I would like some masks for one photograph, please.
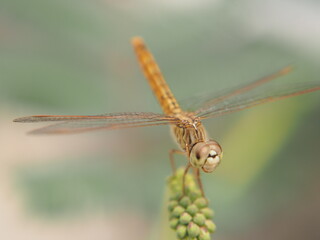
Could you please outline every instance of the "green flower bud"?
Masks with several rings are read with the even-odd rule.
[[[170,199],[170,200],[174,200],[178,201],[180,199],[182,194],[176,190],[173,192],[177,192],[171,196]]]
[[[179,204],[184,207],[186,208],[187,206],[191,204],[191,201],[189,197],[185,196],[180,200]]]
[[[200,227],[196,224],[192,222],[191,221],[188,225],[187,232],[188,232],[188,236],[192,238],[197,237],[200,233]]]
[[[196,199],[201,197],[201,191],[199,189],[195,189],[192,191],[190,191],[189,196],[191,200],[191,201],[195,201]]]
[[[177,229],[176,228],[179,222],[179,219],[178,218],[175,218],[171,219],[169,223],[171,228],[173,229]]]
[[[178,202],[175,200],[171,200],[168,204],[168,210],[171,211],[178,205]]]
[[[171,179],[171,185],[176,186],[178,183],[177,179],[173,179],[175,178]]]
[[[212,233],[216,231],[216,226],[212,220],[206,220],[205,223],[206,228],[207,226],[208,231]]]
[[[194,216],[199,210],[199,208],[194,204],[192,204],[188,206],[186,210],[191,216]]]
[[[208,208],[204,208],[199,211],[204,214],[204,216],[208,219],[212,219],[214,215],[214,211],[212,209]]]
[[[180,239],[182,239],[186,236],[187,232],[187,227],[184,225],[179,225],[177,228],[177,237]]]
[[[193,222],[200,226],[203,226],[205,223],[206,219],[204,215],[200,213],[198,213],[194,216],[193,221]]]
[[[184,212],[180,217],[179,221],[181,224],[185,224],[185,225],[189,224],[189,223],[192,219],[191,215],[186,212]]]
[[[170,200],[168,204],[168,209],[170,213],[170,218],[169,223],[171,228],[175,230],[178,239],[187,240],[210,240],[210,232],[214,232],[216,229],[216,225],[210,219],[213,217],[214,213],[208,206],[208,200],[203,197],[198,185],[197,184],[193,175],[188,173],[185,179],[185,187],[184,192],[182,186],[184,170],[183,168],[176,171],[168,180],[168,185],[170,193]]]
[[[172,212],[172,216],[176,217],[180,217],[180,215],[186,210],[184,208],[178,205],[178,206],[175,207]]]
[[[196,204],[198,208],[203,208],[208,206],[208,203],[206,199],[202,197],[201,198],[197,198],[194,202],[195,206]]]
[[[210,240],[211,238],[210,239],[210,234],[206,228],[205,227],[201,227],[203,228],[200,228],[199,240]]]

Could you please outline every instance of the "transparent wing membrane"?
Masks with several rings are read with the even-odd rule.
[[[214,94],[208,94],[208,95],[190,99],[187,103],[190,105],[197,106],[197,110],[193,110],[194,115],[204,119],[211,118],[249,108],[261,104],[320,90],[320,82],[306,83],[294,83],[286,84],[279,81],[271,81],[278,77],[287,74],[293,69],[289,66],[273,74],[243,86],[227,91],[222,92],[218,95]],[[60,134],[85,132],[95,130],[107,130],[161,125],[176,124],[183,121],[177,117],[168,115],[144,112],[133,112],[131,113],[117,113],[86,116],[68,115],[39,115],[19,118],[14,120],[16,122],[30,123],[39,122],[56,122],[55,124],[32,131],[31,133],[38,134]]]
[[[292,71],[293,68],[290,66],[288,66],[274,73],[245,85],[239,86],[229,89],[223,90],[219,92],[215,92],[207,93],[201,95],[195,96],[192,98],[186,99],[181,101],[182,108],[191,112],[204,108],[212,106],[228,99],[234,96],[239,95],[256,88],[260,86],[268,83],[274,80],[283,75],[285,75]]]
[[[138,127],[161,125],[174,124],[178,122],[177,118],[160,114],[150,113],[123,113],[107,114],[87,116],[58,115],[39,115],[19,118],[14,120],[16,122],[30,123],[39,122],[60,122],[55,124],[31,131],[30,133],[37,134],[60,134],[77,133],[90,131],[97,130],[107,130],[127,128]]]
[[[165,122],[158,122],[138,123],[140,122],[134,123],[111,124],[109,124],[104,122],[98,123],[95,120],[94,124],[93,122],[89,120],[85,120],[80,122],[79,121],[75,122],[64,122],[33,130],[34,131],[28,132],[31,134],[69,134],[80,133],[98,130],[111,130],[129,128],[141,127],[161,125],[166,125],[171,123]]]
[[[260,104],[271,102],[315,91],[320,90],[320,82],[312,82],[310,83],[303,83],[291,84],[290,86],[284,85],[277,86],[275,85],[270,86],[268,85],[264,85],[258,88],[252,89],[249,91],[243,91],[238,94],[227,95],[228,97],[223,100],[216,103],[212,105],[206,104],[201,108],[195,111],[195,114],[203,119],[216,117],[222,115],[242,110],[253,107]]]

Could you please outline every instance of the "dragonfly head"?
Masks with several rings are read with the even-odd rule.
[[[208,173],[213,171],[219,164],[221,160],[222,156],[222,151],[221,147],[216,141],[212,140],[209,141],[196,143],[193,147],[190,154],[190,162],[193,167],[202,168],[203,171]]]

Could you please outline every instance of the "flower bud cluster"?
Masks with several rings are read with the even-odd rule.
[[[174,175],[170,177],[168,183],[170,190],[170,197],[168,205],[169,214],[170,218],[169,223],[171,228],[175,230],[177,235],[178,239],[189,240],[211,240],[210,233],[215,232],[216,226],[212,220],[214,214],[213,210],[209,208],[207,199],[203,198],[200,190],[195,182],[194,177],[190,174],[186,174],[185,185],[185,194],[182,196],[182,181],[184,169],[178,169]]]

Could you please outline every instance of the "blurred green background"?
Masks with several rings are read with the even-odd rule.
[[[129,111],[161,111],[140,70],[130,44],[130,37],[138,35],[144,37],[149,47],[153,52],[170,86],[178,99],[191,98],[195,95],[243,84],[269,74],[289,64],[296,66],[295,72],[278,80],[289,86],[291,82],[319,81],[320,71],[320,6],[318,1],[277,0],[267,1],[180,0],[148,1],[144,0],[134,1],[31,0],[27,1],[0,0],[0,162],[0,239],[97,239],[167,239],[162,209],[166,178],[170,173],[168,151],[175,146],[170,136],[168,127],[157,127],[122,131],[102,132],[68,136],[29,136],[24,134],[38,125],[12,124],[12,118],[35,114],[93,114]],[[319,173],[320,139],[320,93],[313,93],[206,121],[207,130],[213,138],[220,142],[224,150],[224,161],[215,173],[203,176],[206,193],[216,213],[215,220],[218,227],[215,239],[319,239],[320,209]],[[178,157],[178,163],[185,164],[185,159]]]

